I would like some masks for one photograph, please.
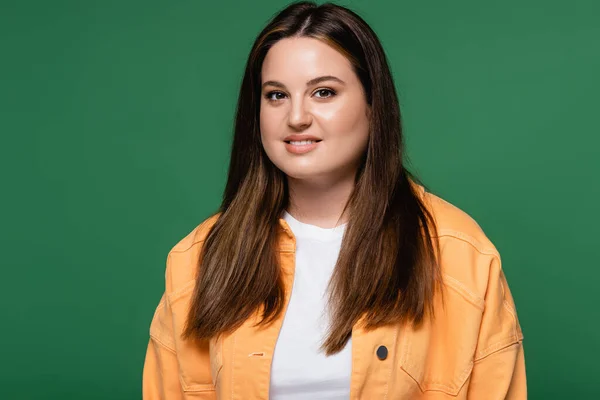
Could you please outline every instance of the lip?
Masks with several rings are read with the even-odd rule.
[[[285,142],[294,141],[310,140],[315,141],[321,141],[322,139],[312,135],[300,134],[295,134],[287,136],[284,140]]]
[[[322,139],[311,135],[301,134],[295,134],[287,136],[284,140],[286,149],[289,153],[299,154],[303,154],[309,152],[313,150],[318,146]],[[307,140],[315,141],[314,143],[301,145],[294,145],[288,142],[293,141],[305,141]]]
[[[319,146],[320,142],[320,140],[309,144],[297,145],[292,144],[287,142],[283,142],[285,143],[285,147],[288,152],[295,154],[302,154],[307,153],[315,149]],[[302,139],[305,140],[312,140],[310,139]]]

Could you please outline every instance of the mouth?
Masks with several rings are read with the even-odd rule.
[[[308,140],[294,141],[288,140],[284,141],[285,143],[298,146],[316,143],[323,141],[319,139],[320,140]]]
[[[296,154],[302,154],[307,153],[317,148],[319,144],[323,140],[305,140],[295,141],[289,140],[291,141],[284,141],[286,150],[291,153]]]

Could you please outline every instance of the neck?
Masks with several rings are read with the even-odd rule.
[[[305,180],[288,177],[287,179],[289,192],[289,204],[287,211],[296,219],[301,222],[314,225],[323,228],[332,228],[347,222],[348,218],[347,212],[342,215],[343,209],[351,194],[354,187],[354,175],[351,175],[344,179],[338,179],[334,182],[329,181]]]

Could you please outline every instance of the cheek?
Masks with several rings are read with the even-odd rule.
[[[336,164],[354,165],[366,150],[368,145],[369,135],[369,122],[364,108],[356,108],[351,112],[340,114],[335,118],[327,121],[327,133],[326,138],[328,138],[327,149],[332,162]]]
[[[354,107],[346,107],[336,110],[328,115],[324,116],[323,123],[326,127],[327,134],[326,138],[338,141],[343,147],[362,145],[367,141],[369,132],[369,123],[365,107],[356,106]]]
[[[313,111],[318,117],[326,131],[326,137],[329,136],[333,138],[363,136],[368,132],[368,128],[367,105],[363,99],[363,95],[359,92],[355,91],[349,91],[336,101],[323,107],[318,107]]]
[[[260,126],[261,137],[263,141],[269,141],[279,137],[279,121],[280,119],[277,115],[273,110],[266,110],[261,107],[259,122]]]
[[[279,120],[280,120],[278,116],[270,110],[264,111],[264,113],[261,109],[259,121],[260,135],[262,146],[267,156],[274,164],[279,166],[279,162],[285,149],[280,143],[281,131]]]

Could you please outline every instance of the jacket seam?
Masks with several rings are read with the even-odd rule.
[[[484,310],[485,305],[485,301],[479,296],[471,291],[463,284],[457,279],[448,274],[444,273],[443,275],[447,280],[447,282],[451,288],[467,301],[482,311]]]
[[[190,291],[193,290],[196,281],[195,279],[191,279],[176,290],[167,295],[169,302],[173,303],[174,302]]]
[[[450,237],[455,239],[469,244],[482,255],[486,255],[499,256],[497,249],[493,247],[483,247],[482,243],[476,239],[469,235],[459,231],[448,229],[441,229],[439,235],[438,233],[437,238]]]
[[[153,316],[151,326],[149,332],[150,337],[160,343],[165,347],[169,349],[174,352],[174,340],[169,337],[169,341],[171,345],[167,345],[166,342],[167,340],[160,339],[159,337],[167,337],[171,335],[166,334],[163,329],[159,326],[157,326],[158,322],[158,315],[161,310],[167,307],[166,302],[166,296],[163,296],[156,309]]]
[[[510,306],[506,300],[503,300],[503,306],[509,313],[512,316],[513,320],[513,335],[514,337],[518,337],[518,328],[517,330],[518,323],[517,318],[514,311]]]
[[[523,336],[512,336],[512,337],[505,339],[487,347],[487,348],[478,353],[481,354],[475,358],[473,362],[475,363],[480,361],[486,358],[511,346],[523,342]]]
[[[162,296],[160,301],[153,314],[153,316],[152,320],[154,321],[157,317],[158,314],[161,309],[165,307],[166,294],[165,296]]]
[[[519,331],[518,324],[518,320],[516,314],[516,310],[513,309],[505,299],[504,299],[502,305],[510,315],[512,318],[512,335],[505,339],[498,341],[482,350],[476,352],[477,356],[475,362],[490,355],[497,351],[501,350],[506,347],[523,340],[523,335],[521,331]],[[501,282],[501,286],[503,297],[505,292],[504,286]]]
[[[213,384],[197,384],[187,385],[184,380],[181,374],[179,374],[179,380],[183,390],[183,392],[190,393],[213,392],[215,392],[216,388]]]
[[[168,345],[155,334],[151,333],[150,332],[150,337],[158,344],[163,348],[171,352],[171,353],[176,354],[176,350]]]

